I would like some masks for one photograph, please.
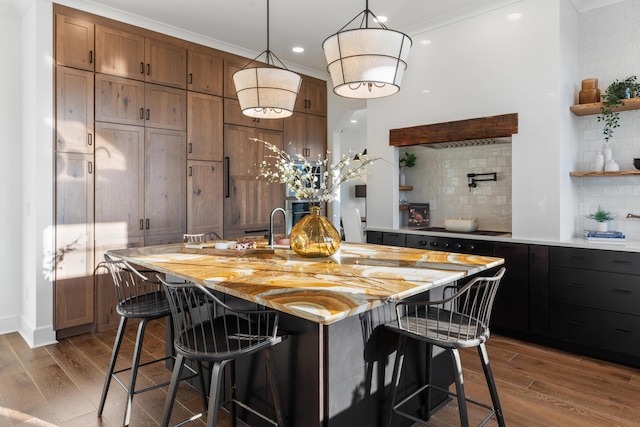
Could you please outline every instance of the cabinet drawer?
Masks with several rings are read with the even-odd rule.
[[[640,336],[640,317],[624,314],[614,313],[606,311],[557,303],[551,303],[551,325],[550,332],[552,337],[613,352],[636,356],[640,355],[640,347],[638,343]]]
[[[378,231],[367,231],[367,243],[376,244],[382,244],[382,232]]]
[[[405,234],[400,233],[382,232],[382,244],[387,245],[405,247]]]
[[[550,291],[552,301],[606,310],[621,313],[640,315],[640,276],[597,271],[585,270],[553,266],[551,270],[551,282]]]
[[[636,274],[640,275],[640,254],[636,253],[604,250],[550,247],[550,261],[551,265],[606,271],[628,274]]]

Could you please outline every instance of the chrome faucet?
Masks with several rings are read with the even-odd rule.
[[[282,212],[285,224],[285,228],[286,226],[286,213],[284,209],[279,207],[272,209],[270,216],[269,233],[269,246],[273,246],[275,244],[274,240],[274,236],[273,225],[274,214],[279,211]]]

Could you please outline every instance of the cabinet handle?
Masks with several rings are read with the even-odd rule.
[[[147,64],[147,75],[150,76],[150,64]]]
[[[91,174],[93,173],[93,162],[89,161],[88,164],[88,173]]]
[[[140,119],[144,119],[144,108],[141,107],[140,110]]]
[[[190,178],[193,174],[192,171],[192,167],[190,166],[188,169],[188,175]]]
[[[188,146],[188,153],[192,153],[192,143],[189,143]]]
[[[224,156],[224,165],[223,163],[224,171],[224,182],[225,194],[225,198],[229,198],[230,196],[230,159],[227,155],[225,158]]]
[[[585,288],[585,285],[578,283],[569,282],[567,285],[570,287],[579,288]]]
[[[150,120],[150,109],[146,109],[146,120]]]
[[[308,104],[307,108],[309,108],[310,110],[311,106],[311,100],[308,100]]]
[[[621,289],[616,289],[612,292],[618,293],[627,294],[632,294],[632,291]]]
[[[613,328],[612,332],[613,331],[615,333],[627,335],[632,335],[632,332],[628,330],[617,328]]]
[[[93,52],[91,49],[89,52],[89,63],[92,64],[93,62]]]
[[[631,264],[630,261],[626,260],[613,260],[612,262],[615,264],[623,264],[628,265],[626,264]]]
[[[573,320],[569,320],[568,323],[572,325],[580,326],[584,326],[584,322],[580,321]]]
[[[189,73],[189,84],[193,84],[193,74],[191,73]]]
[[[147,217],[146,222],[146,229],[149,230],[150,226],[150,221]]]
[[[140,230],[144,230],[144,220],[142,219],[139,220],[140,223],[139,228],[140,226]]]
[[[245,235],[246,234],[250,234],[262,232],[267,232],[270,230],[268,229],[255,229],[253,230],[244,230]]]
[[[143,74],[144,74],[144,62],[140,62],[142,63],[139,65],[141,65],[140,70],[141,70],[140,73]]]
[[[93,137],[91,133],[89,133],[88,136],[88,144],[90,147],[93,143]]]

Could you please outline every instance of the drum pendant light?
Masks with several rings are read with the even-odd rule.
[[[334,93],[342,97],[366,99],[384,97],[394,94],[399,91],[402,78],[407,66],[407,60],[412,41],[408,36],[400,32],[388,29],[369,9],[367,0],[366,9],[351,20],[335,34],[325,39],[322,46],[328,63],[327,69],[331,76],[334,87]],[[359,28],[347,29],[356,19],[362,15]],[[379,26],[369,27],[370,19]]]
[[[299,75],[289,70],[269,48],[269,0],[267,0],[267,49],[261,53],[241,69],[233,74],[233,78],[237,95],[243,114],[250,117],[265,119],[273,119],[290,117],[293,113],[294,106],[299,92],[302,79]],[[248,68],[251,64],[255,62],[263,55],[265,56],[264,62],[265,66]]]

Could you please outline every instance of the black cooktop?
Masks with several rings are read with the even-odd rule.
[[[460,232],[447,230],[443,227],[427,227],[423,228],[416,228],[413,230],[424,231],[428,231],[448,233],[457,234],[470,234],[490,236],[498,236],[502,235],[509,234],[508,232],[500,231],[481,230],[477,230],[472,232]]]

